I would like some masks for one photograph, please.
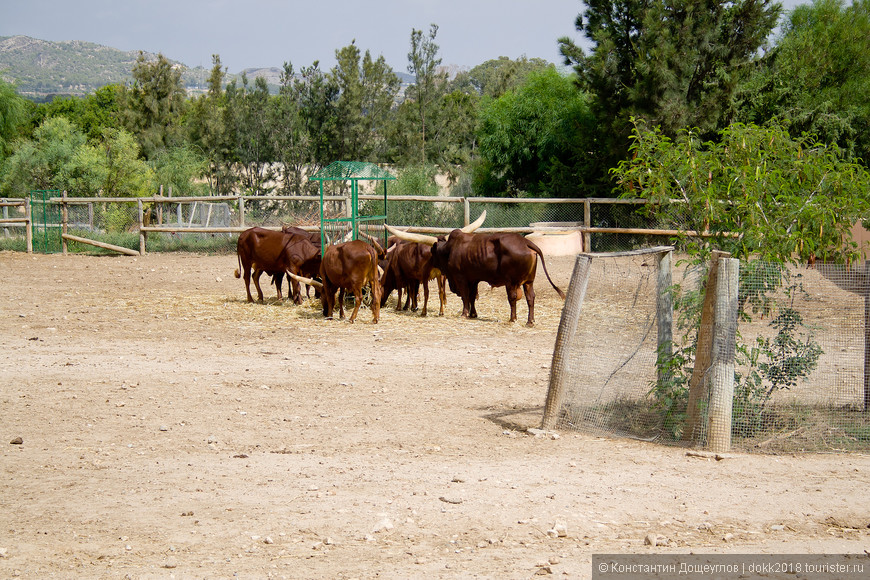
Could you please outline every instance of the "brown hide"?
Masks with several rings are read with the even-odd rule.
[[[516,306],[520,286],[524,291],[528,307],[528,326],[534,325],[534,304],[535,294],[533,285],[535,277],[538,257],[540,257],[547,279],[563,299],[565,294],[550,280],[541,250],[532,242],[520,235],[512,233],[470,234],[455,229],[446,239],[440,238],[432,247],[433,265],[446,275],[451,290],[463,299],[463,316],[477,318],[475,303],[480,282],[489,283],[492,287],[505,286],[511,310],[511,322],[517,321]]]
[[[345,292],[353,293],[355,300],[354,310],[348,322],[354,322],[362,300],[362,289],[367,285],[371,285],[373,323],[377,323],[379,318],[381,290],[378,274],[378,260],[376,250],[365,242],[356,240],[327,247],[323,255],[320,271],[323,286],[321,296],[324,317],[332,318],[337,291],[341,290],[341,296],[339,300],[340,318],[344,317],[343,301],[341,298]]]
[[[443,315],[446,300],[445,285],[445,277],[433,265],[431,246],[402,240],[391,237],[388,241],[387,263],[384,267],[384,274],[382,278],[382,294],[381,305],[383,307],[392,290],[398,290],[398,296],[396,311],[402,308],[402,291],[407,289],[408,299],[412,304],[412,310],[417,310],[417,291],[422,282],[424,290],[424,304],[421,316],[426,316],[429,296],[429,280],[435,278],[438,285],[440,304],[439,315]],[[408,301],[402,309],[408,309]]]
[[[281,281],[285,272],[289,271],[301,275],[311,275],[319,270],[320,262],[320,251],[307,239],[295,234],[291,234],[255,227],[244,231],[240,234],[237,245],[237,256],[240,268],[235,271],[235,277],[244,277],[248,302],[253,302],[250,286],[252,273],[259,301],[263,301],[263,294],[259,281],[260,276],[264,272],[274,277],[280,301],[281,297]],[[297,303],[301,303],[301,295],[298,290],[298,282],[291,282],[294,288]]]

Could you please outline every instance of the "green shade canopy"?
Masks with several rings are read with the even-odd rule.
[[[396,177],[372,163],[367,162],[349,161],[336,161],[309,177],[309,181],[334,181],[357,180],[395,180]]]

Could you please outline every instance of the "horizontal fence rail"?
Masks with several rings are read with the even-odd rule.
[[[80,243],[76,238],[95,239],[97,247],[124,246],[145,255],[147,238],[169,236],[171,249],[184,249],[184,242],[193,236],[223,238],[226,252],[235,249],[233,235],[255,226],[276,230],[289,223],[310,231],[318,231],[321,218],[320,196],[285,195],[263,196],[237,195],[176,197],[161,195],[137,198],[119,197],[72,197],[65,193],[47,201],[62,208],[61,236],[64,253],[70,240]],[[439,235],[469,224],[485,210],[488,217],[480,232],[546,233],[577,232],[582,236],[584,251],[621,251],[640,246],[660,243],[661,236],[672,237],[681,235],[704,236],[705,232],[674,229],[643,215],[639,210],[648,202],[640,199],[588,198],[511,198],[404,195],[387,197],[387,223],[412,232]],[[330,219],[346,217],[351,213],[350,195],[323,195],[323,216]],[[361,194],[358,199],[360,215],[383,213],[384,196]],[[385,235],[383,225],[375,223],[367,226],[368,234]],[[28,218],[9,218],[10,226],[30,223]],[[29,207],[27,200],[9,200],[9,206]],[[5,227],[7,220],[5,213],[0,225]],[[212,249],[221,242],[212,240]],[[158,251],[167,244],[157,244]]]

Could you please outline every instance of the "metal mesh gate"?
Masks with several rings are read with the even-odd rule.
[[[58,253],[62,251],[62,242],[61,238],[62,228],[62,213],[59,205],[51,202],[51,198],[60,196],[60,190],[34,190],[30,192],[31,213],[33,237],[33,251],[41,253]]]

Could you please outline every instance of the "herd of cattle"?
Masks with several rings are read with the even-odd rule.
[[[315,288],[315,297],[320,297],[324,317],[333,318],[337,292],[340,317],[344,318],[344,297],[347,292],[354,294],[354,309],[348,321],[354,322],[362,301],[364,288],[370,287],[373,322],[378,323],[380,309],[394,290],[398,292],[396,309],[416,310],[419,285],[424,288],[423,317],[427,314],[430,279],[437,281],[440,303],[439,315],[443,315],[446,298],[445,284],[463,300],[463,317],[477,318],[475,303],[480,282],[487,282],[493,287],[505,286],[511,311],[510,322],[517,321],[516,308],[521,286],[528,305],[528,327],[534,324],[534,282],[539,256],[548,280],[561,298],[566,297],[549,276],[542,252],[538,246],[521,235],[512,233],[475,233],[485,218],[485,211],[475,222],[463,228],[454,230],[447,236],[434,237],[410,233],[386,225],[389,236],[386,250],[373,237],[365,236],[372,243],[356,240],[330,245],[323,251],[319,232],[310,232],[294,226],[285,226],[279,231],[255,227],[240,233],[237,251],[239,267],[235,272],[235,278],[244,277],[248,301],[253,302],[250,286],[252,276],[260,302],[264,299],[259,279],[264,272],[272,278],[280,301],[284,274],[288,276],[288,296],[298,304],[302,303],[302,284]],[[406,295],[404,307],[401,300],[404,291]]]

